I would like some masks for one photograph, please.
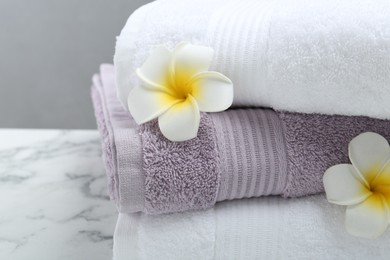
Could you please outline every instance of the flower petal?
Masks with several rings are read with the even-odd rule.
[[[374,180],[372,181],[371,186],[373,188],[374,188],[379,185],[389,185],[390,187],[390,160],[388,161],[387,161]]]
[[[354,172],[355,170],[352,165],[348,164],[340,164],[329,168],[325,173],[323,179],[324,186],[327,198],[329,202],[340,205],[353,205],[361,202],[371,195],[371,193],[361,181],[355,176]]]
[[[144,87],[149,88],[153,90],[161,90],[163,91],[169,88],[170,82],[171,67],[172,53],[168,49],[163,46],[159,46],[153,50],[146,61],[136,72]]]
[[[386,206],[383,201],[380,194],[374,194],[366,200],[359,204],[352,206],[347,207],[346,216],[346,228],[349,233],[356,236],[360,237],[371,238],[375,238],[382,234],[386,230],[388,223],[388,214]]]
[[[135,120],[138,124],[142,124],[156,118],[167,110],[175,104],[181,101],[161,91],[155,91],[138,86],[132,89],[128,97],[128,107],[131,114]]]
[[[388,143],[386,139],[380,135],[372,132],[368,132],[359,135],[352,140],[349,145],[349,156],[351,161],[353,165],[357,170],[357,174],[362,178],[368,187],[369,185],[379,172],[387,161],[390,159],[390,148]]]
[[[390,185],[386,184],[382,184],[375,187],[375,193],[381,194],[382,196],[382,197],[387,205],[387,208],[390,209]],[[389,222],[390,220],[390,214],[389,217]]]
[[[165,137],[171,141],[185,141],[196,137],[198,131],[200,119],[200,115],[198,107],[195,99],[190,95],[186,99],[170,108],[170,109],[159,117],[159,126],[162,133]]]
[[[220,73],[216,72],[203,72],[197,74],[191,81],[191,92],[194,97],[197,101],[199,106],[200,111],[209,112],[217,112],[225,110],[231,106],[233,101],[233,84],[229,78]]]
[[[176,86],[180,88],[184,88],[192,77],[199,72],[203,72],[208,70],[212,60],[214,52],[213,49],[208,47],[195,45],[183,42],[177,45],[173,53],[172,66],[172,71],[174,72],[175,82]]]

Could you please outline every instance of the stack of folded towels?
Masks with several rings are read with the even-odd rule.
[[[343,208],[329,204],[323,195],[313,195],[324,192],[323,175],[330,166],[348,162],[348,143],[362,132],[376,132],[390,141],[390,3],[386,0],[344,0],[159,0],[142,7],[132,14],[117,40],[114,65],[102,65],[99,73],[93,77],[92,97],[99,130],[102,138],[104,160],[108,177],[110,198],[114,200],[120,213],[114,237],[114,259],[311,259],[360,258],[373,257],[387,259],[389,252],[390,233],[374,241],[349,237],[343,227]],[[182,40],[215,49],[211,70],[223,73],[234,82],[234,101],[231,109],[218,113],[202,113],[197,138],[182,142],[171,142],[163,136],[156,120],[140,125],[136,124],[127,108],[127,96],[138,83],[136,69],[142,66],[153,48],[162,44],[172,48]],[[272,195],[276,196],[266,198],[248,199]]]

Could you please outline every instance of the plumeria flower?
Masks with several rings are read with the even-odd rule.
[[[382,234],[386,229],[389,223],[390,217],[390,148],[387,140],[383,137],[375,133],[367,132],[356,137],[349,143],[349,156],[352,164],[342,164],[331,167],[325,173],[323,180],[328,201],[335,204],[347,206],[345,223],[347,231],[351,234],[359,237],[374,238]]]
[[[208,71],[213,55],[213,50],[208,47],[194,45],[187,43],[179,43],[172,52],[163,46],[158,47],[154,49],[149,57],[143,65],[136,72],[140,80],[140,85],[135,87],[130,93],[128,97],[128,108],[133,117],[138,124],[143,124],[158,117],[158,124],[163,135],[168,139],[172,141],[183,141],[191,139],[197,136],[200,119],[200,111],[205,112],[217,112],[225,110],[232,105],[233,97],[233,85],[230,79],[218,72]]]

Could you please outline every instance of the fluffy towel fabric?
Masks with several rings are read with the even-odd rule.
[[[234,105],[249,106],[271,107],[277,110],[294,112],[366,116],[384,119],[390,119],[390,106],[388,102],[390,95],[390,2],[386,0],[377,0],[374,5],[372,0],[343,1],[335,0],[186,0],[158,0],[141,8],[131,15],[117,40],[115,57],[116,77],[123,104],[126,104],[127,95],[132,87],[138,84],[135,74],[135,69],[141,66],[155,46],[163,44],[172,49],[178,42],[183,41],[210,46],[215,50],[215,57],[211,69],[221,72],[229,77],[234,83],[235,88]]]
[[[114,260],[147,259],[221,259],[225,260],[236,259],[340,259],[388,259],[390,252],[388,245],[390,241],[390,232],[386,232],[383,236],[375,240],[370,240],[353,237],[346,233],[344,225],[345,208],[328,203],[322,194],[300,199],[283,200],[275,197],[237,201],[226,203],[219,203],[216,207],[204,211],[156,216],[151,216],[140,214],[120,214],[118,220],[114,237]]]
[[[104,157],[108,175],[111,196],[116,202],[120,212],[134,212],[141,211],[152,214],[210,208],[218,201],[272,195],[281,195],[287,197],[294,197],[323,192],[322,177],[326,169],[332,165],[348,162],[348,143],[354,137],[363,132],[370,131],[379,133],[390,140],[390,121],[361,117],[332,116],[274,112],[268,109],[235,109],[220,113],[203,114],[198,137],[190,141],[178,143],[170,142],[161,135],[155,121],[139,127],[133,122],[129,113],[122,108],[116,97],[114,78],[114,70],[112,65],[102,65],[100,75],[95,75],[92,93],[98,125],[102,136]]]
[[[220,183],[220,166],[216,140],[216,132],[212,124],[210,117],[202,115],[200,126],[197,137],[186,142],[172,142],[165,138],[160,131],[157,120],[141,127],[141,131],[143,150],[138,152],[143,153],[143,167],[145,178],[145,209],[150,214],[184,211],[190,209],[202,209],[210,207],[216,202],[219,183]]]

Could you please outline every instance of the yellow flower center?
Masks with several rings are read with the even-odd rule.
[[[177,99],[184,100],[188,97],[188,95],[192,93],[191,80],[193,75],[193,71],[181,71],[181,73],[171,73],[169,76],[169,88],[172,92],[172,96]]]
[[[382,169],[374,167],[367,176],[366,174],[369,185],[368,189],[373,193],[370,203],[374,208],[381,209],[384,207],[383,203],[387,204],[387,206],[390,210],[390,168],[386,167]]]

